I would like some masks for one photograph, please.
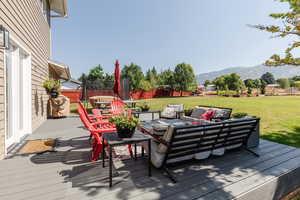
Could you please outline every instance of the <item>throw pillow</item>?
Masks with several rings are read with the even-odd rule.
[[[176,113],[175,110],[176,112],[175,108],[171,107],[166,107],[161,114],[162,117],[169,118],[176,118]]]
[[[215,111],[211,109],[205,112],[205,113],[201,115],[200,119],[205,120],[211,120],[215,114]]]
[[[199,107],[195,107],[192,112],[191,117],[194,118],[200,118],[208,109],[207,108]]]

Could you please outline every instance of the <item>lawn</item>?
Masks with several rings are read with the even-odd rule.
[[[300,97],[288,96],[290,97],[264,97],[242,98],[214,97],[192,97],[170,98],[164,98],[144,100],[141,102],[148,102],[152,109],[163,109],[168,104],[184,104],[186,108],[192,108],[197,105],[206,105],[233,108],[233,113],[238,112],[245,112],[251,115],[256,116],[261,118],[261,137],[265,139],[293,146],[300,147]]]
[[[139,102],[148,102],[152,109],[158,109],[162,110],[167,104],[184,104],[186,109],[191,108],[197,105],[205,105],[225,107],[233,108],[233,113],[238,112],[245,112],[251,115],[256,116],[261,118],[261,137],[265,139],[293,146],[300,147],[300,97],[296,97],[292,96],[288,97],[280,97],[264,97],[242,98],[211,97],[187,97],[161,98],[145,100]],[[75,104],[71,105],[71,110],[74,110]]]

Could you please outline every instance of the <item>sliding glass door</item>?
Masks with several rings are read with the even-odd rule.
[[[6,51],[5,59],[6,61],[6,125],[6,147],[8,147],[14,143],[19,142],[22,137],[27,134],[31,133],[31,58],[29,54],[24,50],[18,46],[14,44],[12,44],[10,49]]]

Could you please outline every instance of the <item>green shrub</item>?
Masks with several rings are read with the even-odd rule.
[[[232,118],[239,119],[237,118],[242,118],[248,116],[248,113],[243,112],[240,112],[232,114]]]

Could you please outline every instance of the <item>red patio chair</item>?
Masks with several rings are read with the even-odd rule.
[[[78,113],[80,109],[86,117],[90,122],[101,121],[108,123],[108,121],[107,116],[100,115],[102,114],[100,113],[97,115],[89,116],[86,109],[85,108],[82,103],[82,102],[79,101],[77,107]]]
[[[116,128],[114,124],[108,123],[102,122],[104,121],[99,121],[93,122],[91,123],[85,115],[83,111],[84,110],[79,109],[79,115],[81,120],[86,128],[89,130],[90,134],[90,140],[92,137],[92,161],[97,161],[102,150],[102,145],[106,145],[104,144],[102,144],[102,133],[105,133],[116,132]],[[131,157],[133,157],[133,154],[131,145],[128,145],[128,149]]]

